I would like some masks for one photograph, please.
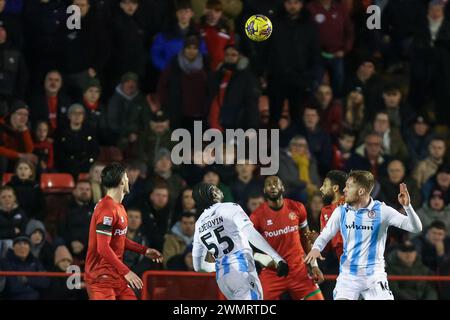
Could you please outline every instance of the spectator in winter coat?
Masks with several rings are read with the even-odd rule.
[[[27,224],[25,232],[25,235],[30,238],[31,245],[30,250],[32,255],[41,262],[45,270],[49,270],[53,267],[54,259],[54,250],[52,246],[46,239],[46,230],[44,225],[40,220],[31,219]]]
[[[171,232],[165,235],[165,238],[163,250],[163,254],[165,258],[165,262],[164,265],[166,268],[171,265],[172,259],[176,260],[180,258],[179,257],[192,242],[195,230],[195,225],[196,219],[195,214],[186,212],[181,215],[180,220],[171,228]]]
[[[37,168],[39,172],[48,172],[53,170],[54,166],[54,140],[49,137],[50,127],[47,121],[39,121],[36,125],[35,129],[34,142],[34,148],[33,153],[37,156],[38,160]]]
[[[440,165],[444,162],[444,158],[446,151],[446,144],[444,139],[439,137],[434,137],[430,142],[428,146],[428,157],[417,164],[413,171],[412,175],[416,181],[419,187],[422,187],[425,182],[436,173]]]
[[[288,98],[291,119],[298,119],[302,105],[311,95],[319,81],[318,70],[320,63],[320,53],[319,36],[315,25],[304,5],[305,0],[284,0],[282,8],[273,18],[272,22],[275,27],[272,34],[267,43],[266,60],[262,65],[267,68],[267,87],[270,104],[270,112],[272,121],[276,124],[281,116],[284,100]],[[262,70],[258,73],[262,75]]]
[[[25,159],[33,162],[33,163],[37,162],[37,157],[32,153],[33,149],[33,143],[30,131],[27,125],[29,112],[28,107],[21,101],[15,101],[9,115],[5,121],[0,121],[0,171],[6,172],[10,172],[13,170],[15,163],[18,159]]]
[[[36,272],[40,272],[45,271],[40,261],[31,254],[30,248],[31,244],[30,239],[24,236],[21,236],[14,239],[13,248],[9,250],[5,258],[0,262],[2,270],[9,271]],[[6,279],[5,292],[5,298],[12,300],[38,300],[41,295],[41,291],[49,287],[49,279],[45,277],[36,277],[18,276],[16,277],[9,277]]]
[[[251,194],[255,194],[262,191],[264,187],[262,182],[256,175],[256,170],[257,168],[255,164],[251,164],[248,159],[244,163],[235,165],[237,176],[234,182],[231,186],[231,191],[233,195],[235,202],[239,204],[243,208],[245,208],[247,203],[248,198]]]
[[[333,147],[332,169],[337,170],[343,170],[346,166],[346,162],[350,159],[354,145],[356,140],[355,133],[349,130],[344,130],[339,136],[338,141]]]
[[[80,172],[87,172],[99,154],[99,146],[96,132],[86,124],[85,119],[86,112],[83,106],[79,104],[73,104],[68,111],[69,124],[68,128],[63,129],[58,132],[55,146],[57,159],[57,166],[60,171],[70,173],[76,178]]]
[[[16,166],[15,173],[8,184],[14,188],[17,198],[19,204],[23,209],[28,217],[43,220],[45,212],[45,201],[39,184],[36,180],[36,172],[34,164],[26,160],[19,160]]]
[[[47,121],[50,125],[50,134],[53,134],[58,127],[67,127],[67,113],[72,101],[64,92],[62,88],[63,84],[62,74],[56,70],[48,71],[45,77],[43,91],[42,89],[36,90],[32,94],[30,101],[31,111],[32,109],[31,118],[33,126],[36,126],[39,121]]]
[[[417,212],[418,215],[422,223],[424,229],[427,229],[434,221],[438,220],[444,223],[448,231],[450,227],[450,207],[446,204],[441,190],[434,190],[431,195],[429,199]]]
[[[43,297],[44,299],[53,300],[87,300],[87,295],[85,290],[73,290],[69,289],[67,285],[67,278],[63,277],[54,277],[50,279],[50,284]],[[73,264],[73,259],[69,251],[66,246],[60,244],[56,249],[52,268],[47,270],[53,272],[67,272],[69,267]],[[85,283],[81,281],[80,288],[82,289],[85,287]]]
[[[27,217],[23,209],[19,207],[16,196],[14,190],[11,186],[4,186],[0,188],[0,240],[9,240],[13,239],[17,236],[25,234],[25,230],[27,221]]]
[[[339,101],[335,100],[334,99],[332,88],[330,86],[322,84],[317,89],[315,93],[315,98],[319,108],[320,116],[320,124],[330,136],[335,138],[333,141],[337,138],[340,133],[343,120],[343,110],[342,106]]]
[[[426,183],[422,186],[422,193],[424,201],[427,202],[434,191],[436,190],[440,190],[446,206],[450,203],[450,166],[444,163],[438,169],[435,175],[428,179]]]
[[[210,75],[208,63],[205,58],[199,51],[200,45],[199,38],[195,36],[188,36],[185,41],[183,50],[179,52],[162,74],[158,84],[158,94],[162,108],[169,116],[171,127],[176,128],[182,127],[188,129],[192,129],[194,120],[204,120],[208,111],[208,104],[210,93],[211,73]]]
[[[120,82],[116,87],[115,92],[109,101],[104,115],[107,129],[107,136],[109,136],[109,145],[115,145],[124,146],[128,144],[135,143],[139,137],[139,133],[148,122],[149,114],[149,107],[144,95],[140,92],[138,75],[130,72],[123,75]]]
[[[176,24],[171,25],[169,30],[157,34],[153,42],[151,49],[151,58],[154,66],[160,71],[162,71],[168,67],[171,62],[183,49],[185,37],[192,35],[199,35],[199,32],[195,26],[192,19],[193,15],[192,7],[189,0],[179,0],[175,2],[176,20],[177,18]],[[199,42],[198,48],[203,56],[208,52],[207,51],[206,45],[203,41]]]
[[[218,68],[214,75],[214,86],[212,96],[213,97],[209,112],[209,126],[220,130],[236,128],[253,128],[257,129],[259,127],[258,110],[258,102],[259,94],[256,79],[248,67],[249,61],[246,57],[242,56],[238,48],[232,45],[228,45],[224,50],[225,54],[223,62]]]
[[[386,266],[386,271],[388,275],[398,275],[419,276],[431,275],[430,271],[422,262],[414,245],[410,242],[407,242],[399,246],[398,250],[391,252],[387,259]],[[434,300],[438,299],[436,289],[432,283],[424,281],[390,281],[389,285],[396,300]]]
[[[100,142],[106,141],[105,134],[107,133],[105,119],[103,114],[105,107],[101,102],[100,98],[102,93],[102,88],[99,80],[95,78],[92,78],[87,81],[83,87],[83,105],[85,109],[86,124],[93,130],[94,130],[99,138]]]
[[[73,200],[69,203],[66,214],[62,218],[58,229],[58,233],[64,240],[66,245],[69,249],[74,257],[81,260],[84,260],[87,250],[89,233],[89,225],[94,208],[94,204],[92,201],[92,191],[89,181],[81,180],[76,183],[75,189],[73,191]]]
[[[208,0],[205,5],[204,16],[201,17],[200,30],[202,37],[205,41],[210,59],[210,66],[213,71],[217,70],[218,65],[223,61],[224,57],[225,48],[234,43],[234,36],[229,27],[227,20],[223,15],[223,6],[221,0]]]
[[[340,97],[342,93],[345,74],[344,73],[344,57],[352,50],[354,37],[354,30],[350,16],[344,5],[334,0],[315,0],[309,3],[308,8],[312,15],[314,21],[318,28],[320,40],[322,63],[323,66],[322,75],[324,75],[325,71],[329,71],[333,90],[337,97]]]
[[[10,41],[15,48],[22,50],[24,45],[24,38],[22,21],[21,17],[11,13],[8,9],[6,5],[7,0],[0,0],[0,25],[4,27],[7,32],[9,36]],[[10,3],[12,1],[7,1]]]
[[[16,99],[23,99],[25,95],[28,82],[28,73],[24,58],[21,52],[13,47],[8,41],[7,32],[4,26],[0,25],[0,55],[2,58],[0,61],[0,72],[2,76],[0,79],[0,101],[5,101],[9,103]],[[0,115],[4,116],[7,110],[0,110]]]
[[[430,129],[430,122],[425,115],[418,115],[408,124],[409,128],[406,129],[405,136],[405,141],[407,145],[411,167],[415,167],[419,161],[423,160],[427,157],[428,153],[428,147],[430,142],[434,135]]]

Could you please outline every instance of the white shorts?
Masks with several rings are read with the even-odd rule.
[[[357,300],[361,297],[365,300],[394,300],[394,297],[389,287],[386,273],[381,273],[370,276],[357,276],[345,274],[340,274],[337,279],[336,286],[333,292],[333,300]]]
[[[234,270],[222,276],[216,281],[221,291],[228,300],[263,300],[263,293],[261,284],[256,271],[250,272],[242,272]]]

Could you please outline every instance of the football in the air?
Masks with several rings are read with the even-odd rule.
[[[246,34],[251,40],[259,42],[264,41],[268,39],[272,33],[273,28],[272,27],[272,23],[269,18],[263,15],[256,14],[250,17],[247,21],[245,25],[245,30]]]

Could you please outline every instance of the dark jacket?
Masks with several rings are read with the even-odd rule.
[[[36,126],[37,122],[42,121],[50,122],[49,115],[48,102],[44,90],[35,93],[31,96],[29,104],[31,110],[30,116],[33,126]],[[64,93],[60,91],[57,97],[57,124],[59,128],[68,126],[67,112],[73,101]]]
[[[252,128],[258,129],[259,116],[258,105],[259,91],[257,85],[256,79],[252,72],[247,68],[248,60],[241,58],[237,66],[232,71],[233,73],[226,89],[224,98],[220,104],[220,113],[219,120],[221,125],[224,129],[229,128],[241,128],[243,129]],[[220,86],[226,70],[224,65],[214,75],[214,90],[212,95],[214,99],[218,99],[218,94],[220,91]]]
[[[268,40],[266,65],[269,74],[282,79],[290,84],[307,88],[311,86],[315,79],[318,66],[320,65],[320,54],[319,35],[317,29],[306,8],[303,8],[298,19],[292,21],[283,8],[272,20],[274,26],[272,35]]]
[[[142,77],[145,73],[146,67],[148,61],[148,49],[150,45],[151,35],[151,20],[147,19],[142,13],[141,4],[133,16],[129,16],[122,11],[124,10],[118,10],[114,17],[112,29],[112,59],[115,71],[116,79],[127,72],[134,72]]]
[[[304,127],[300,129],[301,134],[307,139],[308,145],[310,151],[317,161],[320,175],[324,176],[331,168],[332,154],[332,147],[330,135],[323,129],[318,125],[314,131],[309,130]]]
[[[91,7],[86,16],[81,18],[81,23],[82,27],[79,31],[78,29],[70,30],[63,24],[58,35],[58,44],[61,49],[60,62],[60,69],[67,74],[79,73],[93,67],[98,73],[102,71],[109,58],[110,50],[110,36],[107,29],[105,21],[96,12],[95,7]]]
[[[402,206],[398,202],[399,185],[397,184],[391,183],[387,177],[380,179],[381,191],[380,190],[379,200],[384,202],[388,205],[395,208],[399,208]],[[411,199],[411,203],[414,208],[418,208],[422,204],[420,190],[418,189],[417,184],[412,178],[406,178],[404,182],[407,184],[408,191],[410,195]]]
[[[165,234],[169,231],[172,219],[172,212],[169,205],[162,209],[158,210],[154,209],[150,202],[146,200],[142,202],[140,207],[142,212],[143,228],[145,234],[149,242],[149,247],[151,247],[161,251],[163,247]]]
[[[9,98],[22,99],[24,98],[26,89],[28,82],[28,72],[23,55],[20,51],[15,49],[7,42],[0,45],[0,72],[2,75],[0,78],[0,96],[4,96]]]
[[[0,239],[12,239],[19,235],[15,233],[15,228],[18,228],[20,230],[20,234],[23,235],[25,232],[26,224],[28,219],[25,213],[22,208],[18,207],[9,212],[5,212],[4,210],[0,209]]]
[[[96,159],[99,153],[99,147],[97,138],[95,132],[85,124],[80,130],[75,131],[70,128],[62,129],[57,135],[57,139],[55,145],[55,153],[57,166],[61,172],[67,172],[76,175],[81,172],[89,172],[89,169]]]
[[[14,188],[17,198],[18,202],[23,209],[26,213],[29,218],[35,218],[41,220],[43,220],[45,212],[45,200],[39,184],[38,182],[29,180],[22,181],[18,177],[14,175],[8,184]]]
[[[52,245],[47,241],[46,236],[46,229],[43,223],[39,220],[31,219],[27,224],[25,232],[26,236],[31,237],[32,234],[38,230],[42,232],[43,236],[43,240],[38,244],[31,244],[31,254],[41,262],[45,270],[49,270],[53,267],[54,263],[54,249]]]
[[[450,255],[450,238],[448,237],[444,239],[445,251],[443,256],[438,256],[435,249],[434,245],[429,242],[425,235],[422,235],[413,239],[413,240],[416,245],[417,251],[421,255],[423,263],[426,266],[433,272],[437,271],[438,266],[442,263],[444,259]]]
[[[247,201],[250,195],[255,194],[261,194],[264,187],[263,183],[260,179],[252,178],[249,183],[245,184],[245,183],[238,179],[231,185],[231,191],[233,195],[235,202],[239,204],[243,208],[247,208]]]
[[[433,136],[433,134],[429,132],[424,136],[420,136],[416,135],[412,128],[407,130],[405,134],[405,142],[407,146],[409,155],[409,159],[411,163],[411,167],[413,167],[420,161],[425,159],[428,155],[428,147],[431,140]]]
[[[438,300],[436,289],[432,283],[424,281],[390,281],[389,285],[396,300]],[[386,268],[387,275],[404,275],[408,276],[427,275],[431,275],[430,271],[422,262],[419,255],[411,267],[408,267],[401,262],[397,255],[397,250],[390,253],[387,259]]]
[[[178,61],[178,56],[175,57],[170,64],[161,75],[158,85],[158,94],[162,108],[166,111],[169,116],[172,129],[179,128],[182,124],[183,117],[195,118],[199,119],[205,117],[208,111],[208,103],[211,93],[212,76],[209,70],[207,59],[203,58],[203,69],[187,74],[181,68]]]
[[[49,287],[49,279],[45,277],[6,277],[5,298],[12,300],[39,300],[42,291]],[[27,258],[23,261],[16,257],[13,251],[10,249],[5,257],[0,264],[2,270],[9,271],[36,272],[40,272],[45,271],[40,261],[37,259],[30,253]]]
[[[162,148],[166,148],[170,151],[176,143],[171,140],[172,131],[170,129],[160,135],[151,130],[150,125],[143,132],[143,134],[139,135],[138,142],[138,147],[137,154],[139,159],[147,164],[147,166],[151,168],[153,166],[157,152]]]
[[[21,18],[15,15],[9,14],[5,12],[0,12],[0,24],[5,28],[7,32],[7,36],[9,40],[15,48],[22,50],[24,45],[23,27]]]
[[[89,236],[89,227],[91,218],[94,208],[94,203],[89,203],[84,205],[80,205],[73,200],[72,200],[69,205],[65,216],[60,223],[58,231],[58,235],[64,239],[67,246],[69,249],[72,241],[79,241],[87,248]]]

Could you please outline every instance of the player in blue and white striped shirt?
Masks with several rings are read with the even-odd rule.
[[[370,195],[375,182],[372,173],[365,171],[353,171],[349,174],[344,191],[346,203],[336,208],[323,231],[316,240],[312,249],[305,259],[306,263],[323,258],[320,253],[337,232],[341,232],[343,239],[343,253],[340,260],[340,271],[334,292],[334,300],[357,300],[361,296],[367,300],[393,300],[394,298],[389,288],[385,271],[384,253],[388,227],[393,226],[416,234],[422,230],[421,222],[410,203],[410,197],[405,184],[400,184],[400,192],[397,199],[407,214],[405,215],[381,202],[372,199]]]

